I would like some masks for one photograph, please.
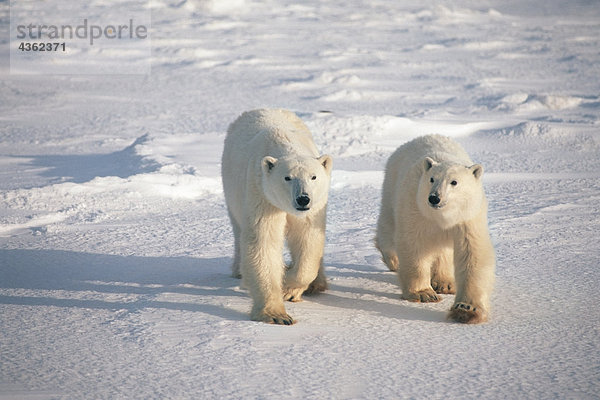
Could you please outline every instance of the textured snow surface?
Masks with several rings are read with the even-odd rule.
[[[595,399],[600,391],[600,309],[597,304],[600,270],[600,7],[594,2],[459,0],[451,6],[432,1],[348,1],[156,0],[152,3],[152,73],[147,76],[10,76],[3,60],[0,73],[0,399],[202,399],[401,399]],[[325,262],[330,290],[285,306],[298,322],[293,326],[275,326],[249,321],[250,297],[230,275],[233,242],[220,182],[220,157],[226,128],[242,111],[260,107],[283,107],[295,111],[309,126],[320,149],[335,158],[329,205]],[[497,282],[490,322],[476,327],[446,322],[453,295],[434,305],[402,302],[395,275],[385,269],[373,244],[385,160],[398,145],[428,132],[449,135],[463,144],[474,160],[484,165],[491,234],[497,250]],[[0,2],[0,30],[7,31],[9,8]],[[1,35],[0,54],[8,58],[7,35]]]

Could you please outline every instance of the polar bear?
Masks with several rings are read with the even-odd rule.
[[[495,255],[487,224],[487,203],[482,184],[483,166],[473,163],[463,148],[453,140],[439,135],[430,135],[417,138],[399,147],[391,156],[387,162],[383,186],[382,201],[375,242],[382,255],[383,260],[390,270],[397,271],[404,299],[416,302],[436,302],[440,300],[439,293],[457,293],[448,317],[452,320],[467,323],[479,323],[487,320],[490,307],[490,296],[494,283]]]
[[[301,301],[302,294],[322,291],[327,288],[322,262],[325,239],[326,210],[332,165],[331,156],[320,154],[306,125],[292,112],[279,109],[260,109],[244,113],[228,127],[222,158],[222,179],[226,203],[234,235],[235,256],[232,268],[234,277],[241,277],[253,300],[251,319],[270,323],[290,325],[295,321],[286,312],[283,301]],[[284,245],[286,241],[291,255],[291,265],[286,268],[283,257]]]

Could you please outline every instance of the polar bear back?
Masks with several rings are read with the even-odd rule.
[[[387,171],[394,171],[407,172],[426,157],[430,157],[438,162],[447,162],[469,166],[473,163],[466,151],[456,142],[446,137],[439,135],[428,135],[413,140],[399,147],[391,156],[387,164]]]
[[[239,155],[248,154],[257,159],[261,159],[265,156],[279,157],[292,155],[310,157],[318,157],[319,153],[313,141],[312,135],[304,123],[292,112],[281,109],[259,109],[244,113],[230,125],[225,141],[225,147],[231,147],[231,153]],[[240,157],[238,161],[244,161],[245,157]]]

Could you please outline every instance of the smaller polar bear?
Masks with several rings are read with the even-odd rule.
[[[436,293],[456,293],[455,301],[448,318],[463,323],[479,323],[487,320],[490,307],[490,296],[494,282],[495,256],[487,225],[487,205],[482,184],[483,166],[473,163],[463,148],[451,139],[436,134],[415,139],[399,147],[388,160],[384,179],[381,210],[377,228],[376,245],[389,269],[398,273],[404,299],[416,302],[436,302],[441,299]]]
[[[320,156],[310,132],[304,123],[292,112],[276,109],[263,109],[246,112],[230,125],[225,140],[222,162],[222,176],[225,198],[234,234],[235,255],[232,268],[234,276],[243,278],[244,285],[249,289],[253,302],[251,320],[290,325],[295,321],[286,312],[283,300],[300,301],[302,294],[322,291],[327,288],[322,262],[325,239],[326,208],[333,159],[327,155]],[[291,266],[285,267],[283,257],[284,245],[286,241],[291,254]]]

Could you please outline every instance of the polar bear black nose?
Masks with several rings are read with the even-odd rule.
[[[440,198],[436,195],[434,194],[429,196],[428,200],[432,205],[436,205],[440,203]]]
[[[310,202],[310,198],[306,195],[301,195],[296,198],[296,202],[299,206],[303,207],[307,206]]]

